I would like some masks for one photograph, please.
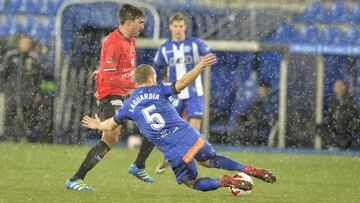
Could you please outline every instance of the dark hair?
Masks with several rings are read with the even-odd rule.
[[[270,84],[267,82],[262,80],[262,81],[259,82],[259,86],[266,87],[267,88],[271,88]]]
[[[177,12],[175,13],[170,17],[169,24],[171,24],[175,21],[184,21],[186,25],[187,21],[186,17],[183,13]]]
[[[122,25],[128,20],[135,20],[135,19],[140,17],[144,17],[144,11],[139,8],[134,6],[130,4],[123,4],[119,10],[118,15],[120,22],[121,26]]]
[[[18,36],[19,39],[23,38],[27,38],[33,40],[33,38],[29,35],[25,33],[19,33]]]
[[[141,84],[147,83],[148,81],[149,76],[152,74],[154,74],[154,70],[152,66],[147,64],[141,64],[143,65],[139,65],[135,70],[135,75],[134,79],[136,83]]]

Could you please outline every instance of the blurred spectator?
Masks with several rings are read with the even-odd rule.
[[[343,80],[336,80],[333,88],[335,95],[330,98],[329,105],[329,110],[328,115],[329,116],[325,117],[322,129],[322,133],[325,147],[334,147],[344,149],[352,148],[356,141],[356,135],[359,131],[359,119],[358,108],[355,100],[352,96],[346,89],[345,84]]]
[[[39,117],[39,121],[43,127],[38,137],[38,141],[43,142],[52,143],[52,130],[54,94],[56,87],[54,80],[54,72],[53,74],[54,66],[53,62],[49,55],[47,47],[42,44],[42,43],[38,41],[33,41],[32,51],[38,54],[39,58],[40,68],[40,73],[42,79],[40,89],[41,87],[41,94],[43,98],[41,106],[40,116]]]
[[[35,52],[31,51],[32,45],[32,41],[31,37],[24,35],[20,35],[18,42],[18,48],[9,51],[5,54],[2,65],[0,68],[0,94],[6,95],[5,131],[5,138],[12,136],[14,141],[18,142],[21,136],[25,135],[29,142],[33,142],[37,141],[43,128],[41,122],[40,122],[42,102],[43,99],[40,93],[40,89],[41,79],[39,57]]]
[[[253,105],[245,114],[241,115],[238,121],[238,125],[239,129],[237,131],[238,135],[236,136],[241,139],[239,143],[252,146],[263,146],[267,145],[269,131],[270,131],[269,117],[266,112],[267,98],[268,94],[269,96],[270,89],[269,85],[265,82],[261,82],[257,90],[257,97]]]

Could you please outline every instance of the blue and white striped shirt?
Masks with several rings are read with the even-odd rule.
[[[179,79],[187,72],[191,70],[199,61],[199,57],[207,55],[210,51],[210,48],[201,40],[195,37],[187,36],[184,41],[177,42],[169,40],[162,44],[158,50],[154,59],[154,66],[158,73],[160,71],[157,69],[167,66],[167,75],[170,82],[174,82]],[[203,90],[201,74],[195,81],[186,88],[178,95],[179,99],[187,99],[194,96],[203,96]]]

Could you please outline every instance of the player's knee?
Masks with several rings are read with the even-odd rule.
[[[199,164],[204,167],[208,168],[210,164],[210,159],[203,161],[198,161]]]
[[[101,139],[101,141],[102,141],[106,144],[107,144],[110,149],[111,147],[112,149],[113,145],[117,144],[115,142],[111,137],[107,136],[103,136]]]
[[[118,130],[114,130],[112,131],[108,131],[104,132],[102,137],[101,140],[105,142],[110,148],[117,143],[120,137],[120,131]]]
[[[216,157],[216,152],[215,154],[212,150],[212,152],[204,153],[199,153],[195,158],[198,163],[202,166],[208,168],[209,168],[212,160]]]
[[[190,188],[194,188],[194,185],[196,180],[190,180],[192,181],[183,182],[184,184],[185,185]]]

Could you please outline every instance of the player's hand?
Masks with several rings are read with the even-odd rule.
[[[98,129],[99,126],[101,122],[97,114],[95,114],[95,118],[90,117],[86,115],[85,117],[84,115],[82,122],[84,127],[86,127],[92,129]]]
[[[99,72],[100,71],[96,70],[91,74],[90,78],[93,78],[91,79],[96,80],[97,77]]]
[[[216,63],[217,62],[216,57],[214,54],[210,53],[202,57],[201,58],[198,64],[202,66],[204,68],[212,65]]]

